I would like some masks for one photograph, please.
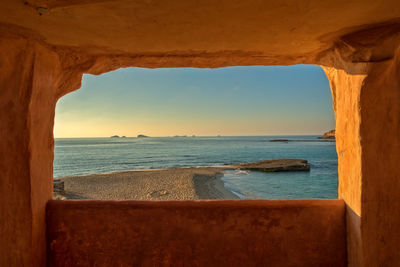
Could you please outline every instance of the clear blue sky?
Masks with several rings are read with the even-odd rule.
[[[335,122],[332,107],[332,99],[328,81],[321,67],[309,65],[296,65],[294,66],[268,66],[232,67],[213,69],[179,68],[159,69],[129,68],[118,70],[98,76],[84,75],[82,82],[82,88],[61,98],[57,104],[56,112],[55,137],[103,137],[117,135],[135,136],[139,134],[154,136],[195,135],[275,135],[320,134],[334,128]]]

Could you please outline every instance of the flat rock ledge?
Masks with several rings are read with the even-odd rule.
[[[266,160],[257,162],[238,164],[231,166],[236,169],[247,170],[258,171],[269,172],[273,172],[296,171],[310,171],[310,166],[307,160],[299,159],[277,159],[273,160]]]

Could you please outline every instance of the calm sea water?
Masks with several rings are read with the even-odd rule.
[[[153,169],[192,166],[210,166],[239,163],[281,158],[300,158],[308,160],[311,166],[311,172],[290,172],[274,173],[230,171],[222,178],[226,187],[242,198],[257,198],[276,199],[299,198],[337,198],[338,177],[337,168],[337,158],[335,142],[319,141],[316,136],[268,136],[264,137],[175,137],[153,138],[91,138],[55,139],[54,177],[99,173],[137,169]],[[268,141],[277,138],[297,141],[285,143]]]

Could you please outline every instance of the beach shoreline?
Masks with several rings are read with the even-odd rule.
[[[65,194],[57,194],[56,198],[67,199],[86,199],[109,200],[189,200],[212,199],[240,199],[237,195],[225,188],[222,179],[224,171],[231,168],[228,166],[224,167],[196,167],[149,170],[138,170],[124,171],[85,175],[61,177],[56,179],[64,182]]]
[[[237,199],[240,197],[233,192],[224,187],[224,183],[221,179],[226,171],[231,170],[243,170],[269,172],[306,171],[310,171],[310,166],[307,160],[299,159],[277,159],[220,166],[187,167],[163,169],[135,170],[124,171],[64,177],[58,178],[63,182],[64,190],[54,197],[64,199],[88,199],[111,200],[187,200],[210,199]]]

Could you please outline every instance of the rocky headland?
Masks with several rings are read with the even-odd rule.
[[[323,139],[335,139],[335,130],[331,130],[331,131],[325,133],[320,137],[318,138]]]

